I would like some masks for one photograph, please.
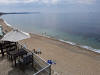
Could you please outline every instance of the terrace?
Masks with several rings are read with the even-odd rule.
[[[0,41],[0,51],[1,49],[0,56],[0,75],[51,75],[51,65],[49,64],[44,60],[33,52],[25,48],[19,44],[17,42],[16,46],[17,44],[17,48],[16,47],[14,48],[15,45],[12,45],[12,43],[10,41],[9,44],[4,42],[5,41]],[[20,64],[19,65],[18,59],[20,59],[20,58],[19,56],[16,60],[16,66],[14,62],[15,61],[15,57],[13,61],[12,60],[8,58],[7,50],[9,50],[9,52],[12,52],[13,49],[18,49],[22,49],[22,48],[29,53],[29,52],[32,53],[32,63],[28,64],[29,65],[25,64],[24,66]],[[3,49],[3,54],[2,52]]]

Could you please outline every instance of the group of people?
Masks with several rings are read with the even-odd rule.
[[[39,48],[38,50],[34,49],[33,48],[34,53],[40,55],[38,54],[42,54],[41,50]]]

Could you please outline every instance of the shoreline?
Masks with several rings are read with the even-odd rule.
[[[64,39],[57,39],[53,37],[41,35],[42,34],[30,33],[31,34],[43,37],[56,41],[62,42],[63,43],[68,44],[72,46],[75,46],[80,48],[85,49],[88,51],[95,52],[93,53],[100,54],[100,49],[95,49],[89,46],[83,45],[79,45],[73,42],[62,40]]]
[[[81,48],[86,49],[90,51],[92,51],[96,53],[100,53],[100,49],[96,49],[90,46],[84,45],[80,45],[82,44],[78,45],[78,44],[74,42],[68,41],[62,39],[58,39],[54,37],[48,36],[49,35],[43,36],[45,35],[34,33],[30,33],[33,34],[34,34],[45,37],[57,40],[61,42],[69,44],[73,46],[76,46]],[[13,28],[12,25],[8,24],[4,19],[4,23],[11,28]]]
[[[42,53],[43,54],[39,55],[41,57],[46,60],[46,61],[50,59],[51,60],[53,60],[57,63],[54,65],[52,65],[52,71],[55,73],[52,75],[100,75],[100,54],[84,48],[78,47],[80,46],[72,45],[70,44],[62,41],[56,40],[58,39],[47,37],[49,36],[44,36],[37,34],[30,33],[31,37],[31,38],[23,40],[18,43],[21,43],[26,44],[28,49],[31,50],[36,49],[36,50],[40,49]]]
[[[100,54],[90,50],[74,45],[74,46],[69,44],[69,43],[59,41],[59,40],[52,38],[47,38],[47,37],[36,34],[32,34],[34,33],[31,34],[32,38],[28,40],[23,41],[26,42],[27,42],[28,47],[31,51],[35,46],[35,50],[36,49],[40,48],[42,51],[42,55],[39,56],[41,57],[47,61],[49,59],[56,61],[57,64],[52,66],[52,70],[56,72],[57,74],[58,75],[65,75],[67,74],[66,70],[68,69],[68,65],[73,63],[74,64],[73,67],[80,65],[80,68],[84,68],[83,67],[82,65],[85,64],[89,63],[88,64],[87,66],[90,68],[89,64],[90,65],[91,64],[95,64],[95,62],[90,62],[91,60],[99,62],[100,60]],[[83,74],[85,73],[81,74],[77,73],[78,74],[74,74],[74,72],[70,75],[92,75],[88,73],[89,74]],[[94,73],[96,74],[92,74],[95,75],[99,75],[100,73]],[[92,72],[93,71],[92,68],[91,68],[89,72]],[[43,43],[41,46],[41,44],[40,40],[41,42],[43,39]],[[63,72],[62,67],[63,66],[63,68],[66,68]],[[33,47],[29,46],[29,44],[32,44]],[[44,45],[43,47],[43,44],[47,44],[46,46]],[[71,65],[69,68],[72,67]],[[80,62],[82,63],[81,65],[80,63]],[[75,67],[74,71],[76,69]],[[34,40],[33,42],[31,41]],[[50,45],[52,44],[53,46]],[[60,49],[57,48],[59,47]],[[97,67],[96,64],[95,66]],[[38,44],[37,42],[38,40]],[[80,61],[84,61],[82,62]],[[37,44],[34,44],[35,43]],[[53,47],[55,48],[52,48]],[[63,64],[62,63],[63,61]],[[70,64],[67,64],[68,63]]]

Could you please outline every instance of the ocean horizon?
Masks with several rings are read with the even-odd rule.
[[[52,37],[61,41],[64,42],[74,45],[80,46],[80,47],[84,48],[100,53],[100,24],[99,20],[100,18],[99,13],[92,12],[94,13],[88,12],[90,13],[48,13],[32,14],[13,14],[5,15],[1,16],[5,21],[6,22],[12,26],[16,28],[20,29],[26,32],[40,34],[45,34],[45,36]]]

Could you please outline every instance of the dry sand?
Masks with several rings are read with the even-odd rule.
[[[0,25],[2,25],[3,31],[4,32],[6,33],[12,30],[12,28],[8,26],[7,25],[3,19],[0,19]]]
[[[23,43],[25,43],[30,50],[36,49],[36,51],[39,47],[41,49],[42,53],[40,56],[47,61],[49,59],[56,61],[56,65],[52,65],[52,70],[53,70],[55,74],[53,75],[100,75],[100,54],[90,51],[86,49],[81,48],[77,46],[73,46],[69,44],[62,42],[59,41],[51,38],[44,37],[39,35],[33,34],[31,34],[31,38],[21,41]],[[3,24],[4,24],[2,20],[2,23],[1,22],[1,21],[0,20],[0,24]]]

